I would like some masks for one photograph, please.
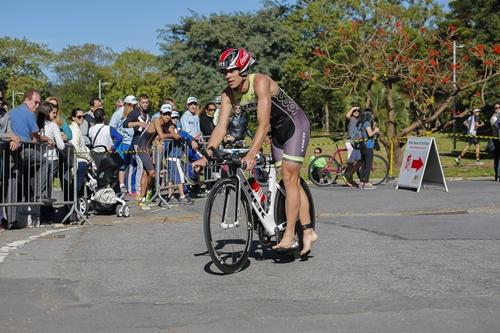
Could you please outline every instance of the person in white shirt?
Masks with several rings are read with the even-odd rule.
[[[72,132],[72,138],[70,142],[74,147],[78,165],[77,170],[77,193],[80,193],[82,187],[84,183],[88,167],[88,164],[92,162],[89,149],[86,147],[84,138],[80,130],[80,126],[83,122],[84,118],[84,114],[83,110],[77,108],[72,110],[72,121],[70,125],[70,128]]]
[[[107,152],[114,152],[121,143],[124,137],[114,128],[108,125],[104,125],[105,118],[105,114],[104,109],[100,108],[94,111],[94,117],[97,123],[89,129],[89,139],[90,137],[92,147],[97,148],[101,147],[106,149]]]
[[[484,164],[480,160],[480,146],[479,141],[477,137],[477,129],[484,125],[480,120],[479,114],[481,110],[478,108],[473,110],[473,112],[464,123],[467,128],[467,141],[465,146],[463,150],[455,160],[457,166],[460,166],[461,160],[468,150],[470,146],[475,145],[476,165],[480,165]]]

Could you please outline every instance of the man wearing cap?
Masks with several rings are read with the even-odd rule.
[[[123,125],[124,128],[131,128],[135,131],[132,139],[132,146],[135,151],[139,150],[138,149],[138,144],[139,138],[143,132],[148,126],[151,120],[151,119],[148,113],[149,103],[149,97],[144,94],[140,94],[138,101],[134,98],[128,101],[134,105],[134,109],[127,115]],[[142,160],[135,154],[135,160],[137,164],[136,174],[138,179],[142,179],[143,167]],[[140,192],[140,187],[141,181],[136,181],[136,192]],[[127,100],[123,102],[128,103]]]
[[[187,100],[187,110],[182,116],[180,120],[182,129],[188,133],[193,137],[198,140],[202,135],[200,127],[199,117],[197,113],[198,109],[198,102],[196,97],[191,96]]]
[[[216,109],[214,113],[213,120],[214,125],[217,125],[219,117],[219,115],[221,104],[221,96],[216,96],[213,101],[214,104],[215,102],[216,108]]]
[[[465,146],[463,150],[455,160],[457,166],[460,166],[461,160],[467,151],[470,146],[475,145],[476,161],[476,165],[481,165],[484,163],[480,162],[480,146],[479,141],[477,137],[477,129],[483,126],[483,124],[480,120],[479,114],[481,110],[478,108],[473,110],[473,112],[464,123],[467,128],[467,141]]]
[[[123,139],[121,143],[116,150],[122,158],[122,162],[120,166],[118,175],[121,193],[125,193],[127,190],[125,183],[125,179],[126,169],[130,166],[132,155],[129,151],[131,147],[134,130],[131,128],[125,128],[123,124],[128,114],[132,112],[137,102],[136,98],[130,94],[122,102],[123,105],[120,107],[117,101],[117,109],[113,114],[109,123],[109,125],[117,130],[122,135]],[[130,192],[133,192],[132,186],[130,186]],[[131,169],[128,173],[132,174]],[[127,103],[124,103],[126,99]],[[132,182],[126,182],[129,184]]]

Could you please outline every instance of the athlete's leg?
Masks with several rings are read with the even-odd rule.
[[[300,206],[301,204],[300,181],[300,173],[301,163],[284,160],[282,161],[281,172],[284,184],[286,196],[285,201],[285,208],[287,220],[287,226],[283,237],[279,244],[275,245],[272,249],[287,248],[293,246],[295,235],[295,226],[296,222],[299,217]]]
[[[475,146],[476,160],[477,161],[481,160],[480,159],[480,145],[478,141]]]
[[[309,209],[310,211],[310,204],[307,195],[302,187],[299,182],[300,196],[300,205],[299,216],[301,225],[306,225],[311,223]],[[301,254],[309,253],[311,249],[311,245],[318,239],[318,236],[313,228],[309,228],[303,231],[303,246]]]

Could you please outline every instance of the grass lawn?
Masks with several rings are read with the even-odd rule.
[[[493,167],[493,161],[492,156],[483,151],[487,142],[486,138],[480,141],[481,147],[481,162],[485,163],[479,166],[475,164],[475,153],[472,147],[463,159],[460,167],[456,167],[455,159],[466,144],[464,138],[457,138],[456,147],[458,151],[452,153],[453,139],[450,135],[442,134],[434,134],[437,144],[445,177],[493,177],[494,176]],[[322,148],[324,154],[332,154],[336,148],[332,140],[328,137],[314,137],[310,140],[307,152],[306,161],[309,161],[310,156],[313,154],[314,148],[318,146]],[[303,177],[307,178],[307,167],[308,163],[304,163],[301,173]],[[393,176],[398,177],[400,165],[394,165]],[[383,146],[382,149],[376,153],[383,156],[387,159],[387,154]]]

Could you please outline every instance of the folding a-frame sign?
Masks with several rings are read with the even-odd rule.
[[[443,185],[447,193],[448,191],[436,143],[434,137],[410,137],[408,140],[401,166],[396,189],[404,188],[409,189],[415,189],[418,193],[422,185],[428,184]]]

